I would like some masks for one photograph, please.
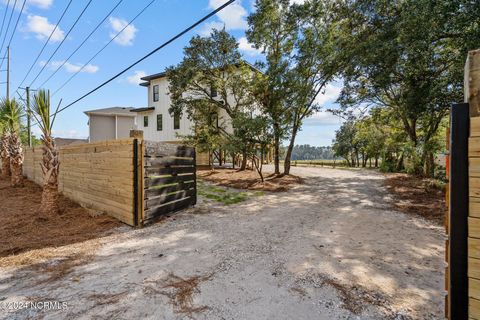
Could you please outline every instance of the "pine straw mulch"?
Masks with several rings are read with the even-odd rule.
[[[291,175],[282,175],[268,174],[264,173],[264,182],[262,183],[258,173],[256,171],[248,170],[241,171],[233,169],[217,169],[213,170],[206,170],[198,171],[197,174],[201,179],[220,185],[240,189],[244,189],[260,191],[279,192],[285,192],[297,185],[303,184],[303,179],[297,176]]]
[[[44,217],[39,215],[38,210],[41,200],[42,188],[32,182],[25,179],[23,187],[13,188],[8,180],[0,178],[0,267],[28,264],[36,262],[41,258],[51,258],[57,256],[56,252],[62,251],[60,247],[73,244],[79,244],[85,241],[102,237],[122,224],[111,217],[105,216],[92,217],[87,210],[66,198],[60,195],[60,215]]]
[[[423,217],[438,224],[443,224],[446,215],[445,192],[445,188],[433,179],[428,179],[406,174],[395,173],[386,175],[385,185],[392,194],[394,198],[393,202],[396,209],[408,214],[418,215]]]
[[[200,292],[199,286],[202,282],[207,281],[214,275],[210,274],[202,276],[196,276],[185,278],[180,277],[170,272],[166,280],[162,280],[162,284],[157,283],[159,281],[151,281],[152,285],[146,286],[144,288],[144,294],[160,294],[169,298],[169,301],[173,306],[176,313],[184,314],[191,318],[194,313],[200,313],[209,309],[209,306],[195,306],[194,304],[193,295]],[[160,288],[158,288],[159,284]]]

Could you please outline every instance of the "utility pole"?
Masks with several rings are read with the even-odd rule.
[[[30,87],[27,86],[26,89],[26,99],[27,117],[27,127],[28,141],[29,147],[32,147],[31,125],[31,118],[30,99]]]
[[[6,92],[6,96],[7,100],[9,99],[10,91],[10,48],[8,45],[7,50],[7,77]]]

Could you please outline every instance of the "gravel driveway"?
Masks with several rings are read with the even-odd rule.
[[[47,319],[180,319],[185,318],[210,319],[440,319],[443,315],[444,236],[442,228],[424,220],[394,211],[389,204],[391,200],[382,185],[383,175],[370,171],[358,171],[321,168],[293,168],[292,173],[306,178],[306,183],[286,193],[266,194],[230,207],[203,201],[194,208],[175,215],[160,223],[140,230],[125,230],[90,244],[95,249],[92,256],[77,257],[81,263],[71,262],[60,276],[52,277],[45,265],[42,272],[31,268],[0,270],[0,299],[4,303],[15,301],[59,301],[68,304],[64,310],[36,311],[32,309],[3,312],[2,319],[20,319],[43,316]],[[48,265],[62,264],[66,261],[51,261]]]

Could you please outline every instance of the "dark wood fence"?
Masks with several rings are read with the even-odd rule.
[[[147,141],[143,141],[144,159],[143,157],[144,175],[144,183],[143,224],[147,224],[160,216],[195,205],[197,200],[196,193],[196,157],[195,148],[156,142]]]

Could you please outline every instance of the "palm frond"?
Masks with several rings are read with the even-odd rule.
[[[45,136],[51,136],[52,124],[50,116],[50,92],[42,89],[37,92],[34,96],[34,102],[32,108],[35,117],[38,123],[40,128]]]
[[[21,125],[21,119],[23,115],[23,110],[19,103],[14,99],[2,99],[0,102],[0,132],[4,132],[8,131],[12,133],[19,133]]]

